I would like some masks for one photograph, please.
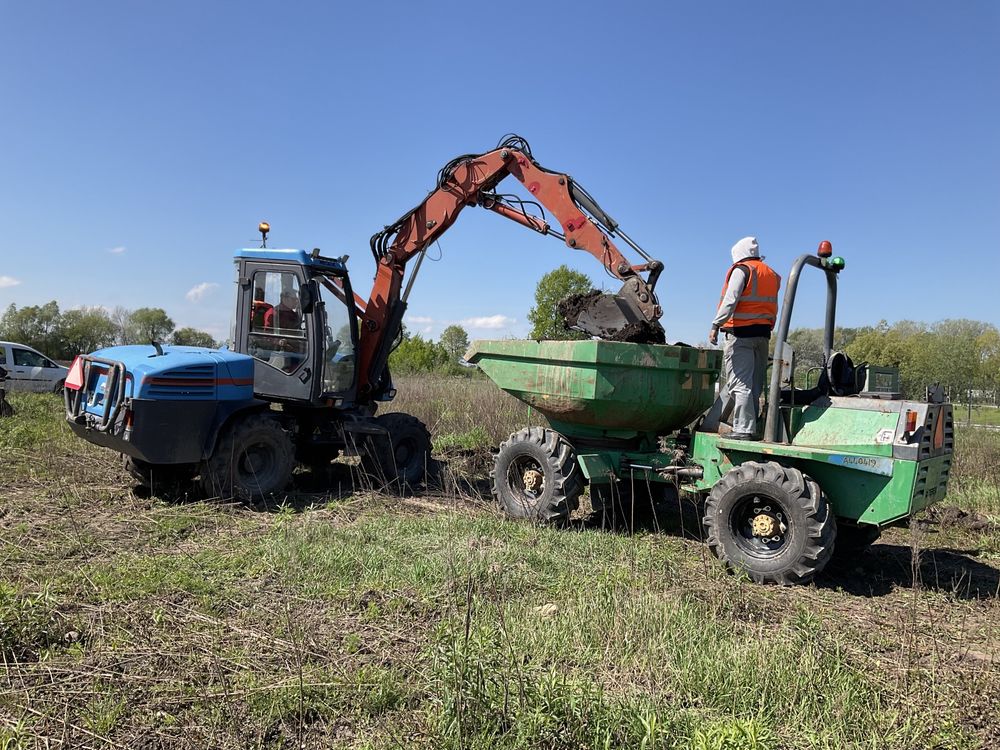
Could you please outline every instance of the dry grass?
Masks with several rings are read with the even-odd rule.
[[[522,402],[505,393],[484,377],[463,378],[431,376],[406,376],[397,378],[398,395],[395,400],[386,406],[386,411],[401,411],[413,414],[425,422],[434,437],[474,435],[478,443],[494,446],[507,439],[510,434],[524,427],[545,422],[544,418]]]
[[[914,533],[894,529],[868,554],[806,588],[768,589],[722,573],[672,514],[653,519],[663,533],[618,534],[584,526],[563,530],[513,523],[455,493],[391,499],[358,487],[339,496],[299,491],[268,507],[175,501],[133,493],[112,455],[70,436],[52,399],[18,398],[20,421],[0,433],[4,483],[0,519],[0,749],[33,748],[588,748],[609,747],[749,749],[808,748],[992,748],[1000,744],[1000,570],[1000,551],[986,534],[930,520]],[[530,418],[519,404],[493,423],[475,416],[507,399],[485,382],[409,382],[396,405],[455,435],[480,428],[495,442]],[[411,401],[421,387],[426,401]]]
[[[954,461],[948,489],[949,501],[966,509],[991,514],[1000,522],[1000,431],[996,430],[969,428],[959,428],[957,432]]]

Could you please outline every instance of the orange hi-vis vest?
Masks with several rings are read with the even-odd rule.
[[[749,271],[749,276],[731,318],[722,326],[722,330],[731,330],[737,327],[756,325],[768,325],[772,330],[775,326],[778,307],[778,294],[780,287],[781,277],[761,260],[756,258],[748,258],[733,264],[726,276],[720,297],[720,308],[724,299],[732,272],[741,265]]]

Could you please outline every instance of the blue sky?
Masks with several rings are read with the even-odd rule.
[[[231,251],[257,244],[256,223],[264,218],[272,224],[272,245],[347,254],[356,290],[366,295],[375,269],[367,238],[424,197],[442,164],[457,154],[488,150],[508,131],[526,136],[543,166],[572,174],[666,270],[659,286],[669,340],[704,341],[735,240],[752,233],[779,273],[825,238],[848,260],[841,284],[840,324],[970,317],[1000,324],[996,286],[1000,221],[1000,5],[993,2],[476,3],[2,2],[0,6],[0,226],[0,307],[58,301],[63,308],[87,305],[161,306],[181,325],[194,325],[224,337],[232,303]],[[410,300],[410,328],[435,336],[450,322],[464,322],[474,338],[525,334],[535,284],[542,274],[565,262],[603,283],[604,273],[593,259],[478,209],[468,209],[441,241],[442,260],[425,265]],[[795,325],[820,324],[822,283],[811,278],[801,286]]]

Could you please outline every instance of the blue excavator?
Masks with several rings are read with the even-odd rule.
[[[600,338],[662,342],[661,311],[654,289],[664,265],[644,252],[569,174],[541,168],[524,138],[509,135],[488,153],[460,155],[440,169],[436,186],[423,201],[370,239],[377,269],[372,291],[366,299],[354,292],[344,256],[337,258],[310,251],[267,248],[268,224],[261,223],[262,247],[238,250],[234,257],[236,299],[230,340],[224,349],[149,344],[111,347],[75,358],[64,388],[67,421],[78,436],[122,454],[125,468],[139,483],[162,491],[197,480],[206,496],[259,498],[285,489],[297,464],[321,468],[343,454],[360,456],[363,469],[384,484],[415,485],[423,480],[430,464],[431,440],[426,426],[410,414],[377,412],[396,392],[387,362],[400,338],[407,299],[427,248],[447,230],[465,207],[479,206],[595,257],[623,286],[616,294],[593,294],[573,306],[566,324]],[[499,184],[510,176],[519,181],[531,196],[530,200],[496,191]],[[642,257],[640,264],[629,263],[611,238],[618,237]],[[544,207],[559,221],[559,230],[547,222]],[[414,266],[403,287],[404,272],[412,259]]]

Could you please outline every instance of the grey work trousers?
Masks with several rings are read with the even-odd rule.
[[[768,360],[769,337],[739,338],[723,331],[723,371],[725,380],[720,395],[723,406],[723,414],[727,414],[732,410],[732,432],[740,434],[755,434],[757,430],[757,422]]]

